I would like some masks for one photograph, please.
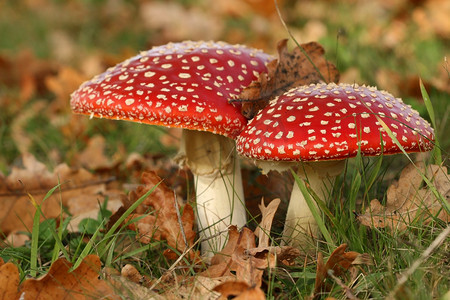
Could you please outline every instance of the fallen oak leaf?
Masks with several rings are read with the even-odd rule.
[[[245,227],[239,232],[236,226],[229,226],[228,236],[228,240],[221,252],[215,254],[211,259],[211,263],[207,270],[203,271],[200,275],[201,276],[209,277],[213,278],[225,276],[232,276],[231,271],[236,271],[236,267],[233,255],[236,251],[240,251],[240,255],[243,255],[245,250],[255,247],[255,237],[252,231]]]
[[[368,254],[361,254],[357,252],[351,251],[346,252],[347,244],[342,244],[334,250],[328,259],[326,263],[323,262],[323,256],[321,252],[318,253],[317,264],[316,278],[315,280],[314,297],[320,296],[322,292],[329,290],[329,286],[326,284],[326,280],[329,276],[328,272],[331,270],[334,276],[338,277],[342,275],[356,264],[364,264],[369,265],[373,264],[372,260]]]
[[[241,281],[246,283],[250,286],[260,287],[262,283],[262,278],[264,271],[268,268],[275,268],[278,260],[287,265],[291,265],[294,259],[300,255],[300,251],[291,247],[277,247],[269,246],[269,238],[261,244],[266,246],[256,248],[256,234],[249,229],[244,227],[239,233],[236,226],[230,226],[229,231],[229,238],[227,243],[221,252],[214,255],[211,260],[211,266],[199,275],[214,278],[225,276],[232,276],[234,271],[237,281]],[[259,231],[255,231],[262,236],[267,237],[269,233],[274,214],[280,202],[280,199],[276,199],[265,206],[262,201],[260,208],[263,215]]]
[[[447,168],[443,166],[429,165],[426,169],[422,162],[415,165],[408,165],[401,173],[398,181],[392,184],[388,189],[386,199],[387,199],[385,207],[376,199],[372,200],[364,214],[358,215],[357,219],[361,222],[362,225],[383,228],[387,227],[391,229],[404,230],[412,223],[419,220],[425,224],[429,223],[433,219],[429,216],[434,216],[446,222],[450,222],[450,216],[442,207],[442,205],[432,192],[429,187],[419,188],[423,179],[415,167],[419,168],[420,173],[427,173],[430,180],[438,192],[445,197],[449,197],[450,193],[450,179],[447,173]]]
[[[20,280],[19,273],[17,266],[9,262],[5,263],[1,259],[0,276],[0,300],[18,299],[18,289]]]
[[[258,111],[266,106],[271,99],[282,94],[295,87],[314,83],[325,82],[339,82],[339,73],[336,67],[324,58],[325,51],[321,45],[316,42],[312,42],[300,45],[301,49],[297,46],[291,54],[287,48],[287,39],[282,39],[277,46],[278,54],[279,58],[272,61],[267,65],[267,73],[261,73],[258,79],[245,88],[236,99],[231,99],[230,102],[242,102],[241,113],[248,119],[252,119]]]
[[[141,275],[138,270],[134,266],[130,264],[126,264],[121,270],[121,276],[127,279],[132,282],[136,283],[137,284],[142,284],[145,286],[149,286],[150,280],[147,276]]]
[[[143,185],[138,187],[135,191],[131,192],[128,198],[123,199],[123,206],[116,214],[112,216],[111,220],[116,220],[135,202],[158,184],[152,193],[136,208],[135,212],[126,219],[129,228],[138,232],[138,237],[142,243],[149,243],[153,240],[166,240],[169,247],[173,248],[182,253],[193,245],[196,234],[193,228],[194,222],[194,213],[192,207],[188,204],[184,205],[182,213],[178,219],[177,206],[179,206],[172,190],[164,184],[159,176],[154,171],[150,172],[143,172],[141,180]],[[175,259],[179,256],[172,251],[165,251],[164,255],[170,259]],[[187,258],[194,260],[198,257],[198,253],[191,251]]]
[[[83,260],[79,267],[70,272],[73,265],[64,258],[60,258],[53,263],[48,273],[39,279],[28,279],[21,285],[19,293],[24,300],[33,299],[37,300],[44,299],[64,299],[68,298],[77,300],[93,298],[110,299],[121,299],[114,292],[111,286],[103,280],[98,278],[101,266],[99,257],[95,255],[88,255]]]

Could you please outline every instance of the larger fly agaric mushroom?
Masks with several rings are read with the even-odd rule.
[[[429,123],[419,116],[418,112],[387,92],[378,90],[374,87],[329,83],[297,87],[274,99],[251,120],[244,131],[238,137],[236,143],[238,153],[257,160],[258,165],[266,172],[272,169],[281,170],[291,167],[293,162],[298,165],[297,175],[308,182],[311,190],[323,200],[327,200],[335,178],[344,168],[346,158],[356,156],[359,149],[363,155],[371,156],[393,154],[401,152],[397,142],[408,152],[428,151],[433,148],[434,133]],[[297,184],[294,184],[286,218],[283,236],[288,244],[298,247],[311,248],[306,243],[311,236],[316,237],[319,229]],[[389,134],[389,129],[395,137],[394,141]]]
[[[197,42],[187,41],[153,48],[127,60],[86,82],[72,94],[71,105],[74,112],[97,117],[187,129],[183,133],[178,160],[184,162],[192,170],[195,179],[198,222],[202,244],[202,252],[208,256],[212,255],[211,251],[220,251],[226,240],[226,228],[232,224],[240,227],[246,225],[246,214],[240,169],[235,153],[234,139],[248,122],[240,113],[239,108],[229,104],[227,100],[240,93],[243,88],[257,78],[258,73],[266,71],[266,64],[272,57],[258,50],[239,45],[231,45],[221,42]]]

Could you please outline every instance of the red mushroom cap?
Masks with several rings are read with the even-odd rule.
[[[394,154],[401,151],[382,126],[376,116],[384,122],[402,146],[408,152],[427,151],[433,149],[434,132],[427,121],[420,117],[418,113],[400,99],[384,91],[380,91],[373,87],[344,84],[337,85],[332,83],[297,87],[272,100],[270,104],[259,112],[256,117],[249,122],[245,130],[238,136],[236,145],[239,153],[245,156],[262,160],[289,161],[311,161],[344,159],[356,155],[360,145],[362,154],[370,156],[385,154]]]
[[[221,42],[197,42],[187,41],[153,48],[127,60],[86,82],[72,94],[71,103],[72,110],[77,113],[90,115],[95,117],[126,120],[144,123],[212,132],[234,138],[243,128],[248,121],[241,115],[239,108],[229,104],[227,100],[240,93],[243,88],[256,79],[258,73],[266,71],[266,64],[272,57],[260,51],[240,45],[231,45]]]

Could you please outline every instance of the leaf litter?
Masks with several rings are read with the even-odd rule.
[[[114,299],[125,293],[132,295],[149,295],[157,300],[159,296],[177,298],[183,295],[197,296],[214,295],[225,298],[232,297],[239,299],[266,299],[261,288],[264,274],[269,269],[275,270],[279,265],[292,266],[301,253],[298,249],[287,246],[277,246],[270,237],[273,219],[281,200],[275,199],[265,206],[263,199],[259,206],[262,216],[261,222],[255,232],[247,228],[239,230],[232,225],[229,230],[229,239],[224,249],[213,257],[209,266],[205,270],[197,252],[193,247],[195,245],[194,214],[191,206],[176,199],[174,191],[167,186],[155,172],[143,172],[142,177],[142,185],[125,197],[121,195],[122,206],[110,220],[112,223],[128,207],[157,184],[156,188],[133,213],[127,220],[128,227],[138,233],[137,238],[143,243],[149,243],[156,240],[166,240],[170,249],[163,251],[166,258],[175,262],[173,266],[184,264],[183,260],[179,260],[180,255],[192,262],[198,271],[193,278],[175,274],[172,269],[157,281],[139,273],[135,267],[128,265],[122,268],[121,276],[115,275],[99,280],[100,260],[96,255],[89,255],[75,271],[69,272],[72,265],[64,259],[59,259],[53,263],[47,275],[37,279],[28,279],[18,287],[20,292],[32,298],[40,299],[39,295],[59,297],[70,295],[77,299],[84,299],[89,295],[110,295],[108,299]],[[56,173],[62,178],[70,178],[75,187],[95,181],[96,177],[85,170],[74,171],[67,167],[58,166],[52,173],[32,156],[27,156],[24,160],[25,169],[16,168],[9,176],[4,178],[3,186],[14,188],[21,193],[24,189],[23,185],[13,184],[20,177],[24,184],[34,190],[44,189],[58,182]],[[13,290],[17,291],[17,267],[12,264],[0,271],[0,282],[12,282],[10,286],[16,286]],[[61,176],[56,170],[63,170],[74,177]],[[340,266],[349,269],[349,266],[339,261]],[[317,274],[324,277],[322,267]],[[53,204],[59,208],[61,204]],[[158,284],[163,288],[156,288]],[[177,290],[172,288],[178,285]]]
[[[93,174],[82,168],[71,168],[65,164],[58,165],[51,171],[42,163],[36,160],[36,158],[30,153],[22,155],[22,166],[17,166],[13,167],[10,174],[0,179],[0,229],[5,236],[11,233],[24,230],[30,232],[33,222],[33,218],[36,208],[30,199],[31,196],[41,208],[42,212],[41,220],[56,218],[62,214],[62,206],[68,207],[73,202],[72,198],[76,198],[81,195],[93,198],[103,202],[105,196],[101,196],[106,192],[106,184],[108,181]],[[47,192],[59,184],[59,188],[53,192],[53,194],[46,198]],[[113,196],[113,192],[108,195]],[[85,210],[78,213],[87,211]]]

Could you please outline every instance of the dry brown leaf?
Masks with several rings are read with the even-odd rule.
[[[219,292],[221,296],[219,300],[231,299],[240,300],[262,300],[266,299],[264,292],[257,286],[249,286],[247,282],[237,281],[229,281],[219,285],[214,288],[214,291]]]
[[[260,257],[273,257],[275,254],[277,262],[281,263],[287,266],[291,266],[295,264],[294,260],[301,255],[301,251],[297,248],[290,246],[269,246],[265,247],[260,247],[249,249],[245,252],[251,256]],[[269,267],[274,268],[275,264],[273,260],[272,263],[269,263]]]
[[[261,286],[263,272],[268,266],[268,258],[257,258],[246,253],[246,250],[255,248],[255,234],[249,229],[244,227],[239,233],[236,226],[231,226],[229,230],[229,239],[223,250],[219,253],[215,254],[211,260],[211,265],[208,269],[201,273],[201,276],[205,276],[213,278],[232,275],[231,271],[236,273],[236,280],[245,282],[252,286],[254,285],[258,287]]]
[[[27,126],[30,120],[40,114],[41,114],[48,104],[44,101],[36,101],[23,109],[19,115],[18,113],[11,123],[11,136],[20,153],[24,154],[28,153],[33,143],[33,139],[31,135],[27,132]]]
[[[3,260],[1,260],[0,275],[0,300],[4,300],[17,299],[18,297],[18,290],[20,278],[19,277],[19,272],[17,266],[11,263],[4,264]]]
[[[23,295],[25,300],[30,299],[36,300],[43,299],[88,299],[92,298],[99,299],[121,299],[114,292],[111,286],[103,280],[99,278],[99,274],[101,265],[99,257],[94,255],[90,255],[85,257],[80,266],[71,272],[68,272],[73,265],[64,258],[57,259],[52,265],[48,273],[39,279],[28,279],[21,285],[20,294]]]
[[[133,203],[159,183],[159,184],[154,190],[143,202],[128,219],[128,221],[138,218],[142,218],[128,226],[129,228],[137,231],[141,242],[148,243],[152,240],[166,240],[169,246],[181,252],[186,250],[193,245],[196,234],[193,229],[194,221],[194,213],[192,207],[188,204],[184,205],[180,214],[181,228],[177,212],[176,204],[181,208],[182,203],[177,203],[173,191],[167,187],[158,175],[154,172],[144,172],[142,175],[143,186],[139,186],[137,190],[131,193],[128,199],[125,199],[124,207],[117,214],[122,213]],[[178,256],[172,251],[168,250],[163,254],[171,260]],[[192,259],[198,256],[196,252],[191,251],[188,257]],[[110,220],[115,220],[116,216]],[[154,212],[151,214],[147,213]]]
[[[280,198],[273,199],[266,207],[264,204],[264,200],[262,197],[259,207],[262,215],[262,219],[259,225],[256,229],[254,233],[259,239],[258,247],[268,247],[270,240],[270,232],[272,225],[273,219],[280,203],[281,202]]]
[[[113,160],[105,155],[106,142],[104,137],[100,135],[96,135],[88,140],[87,146],[82,152],[76,155],[75,161],[80,165],[88,169],[93,170],[108,170],[113,168],[119,164],[120,160],[117,159]]]
[[[56,98],[52,103],[48,114],[50,118],[55,115],[62,112],[68,113],[70,111],[70,107],[67,103],[67,99],[70,99],[70,94],[80,86],[88,77],[83,75],[79,72],[72,68],[67,66],[62,66],[58,71],[58,75],[50,76],[45,79],[45,83],[49,91],[53,92],[55,94]]]
[[[236,226],[229,227],[229,238],[227,243],[221,252],[214,255],[211,261],[211,266],[200,275],[213,278],[219,278],[225,276],[232,276],[235,272],[237,281],[245,282],[249,286],[261,287],[262,281],[263,272],[268,268],[275,268],[278,261],[286,265],[292,265],[294,261],[300,254],[299,250],[288,246],[282,247],[269,246],[271,224],[277,208],[280,203],[280,199],[275,199],[265,206],[262,200],[260,207],[262,214],[262,220],[260,226],[254,233],[249,229],[244,227],[239,233]],[[260,235],[260,246],[256,249],[256,234]]]
[[[357,216],[362,225],[382,228],[386,227],[397,230],[404,230],[412,223],[419,220],[424,224],[428,223],[432,220],[431,216],[435,216],[440,219],[446,222],[450,222],[450,215],[443,209],[441,204],[431,191],[429,187],[419,188],[422,183],[422,177],[414,165],[408,165],[401,173],[398,181],[389,187],[387,193],[387,201],[385,206],[375,199],[371,201],[370,205],[364,214]],[[447,168],[443,166],[429,165],[426,169],[427,176],[441,195],[445,198],[450,195],[450,178],[447,172]],[[425,166],[421,163],[417,163],[420,172],[425,173]]]
[[[14,231],[10,233],[9,233],[5,240],[3,241],[10,247],[19,247],[25,245],[26,242],[30,240],[30,238],[29,234],[22,231]]]
[[[352,268],[357,264],[372,264],[371,258],[366,254],[362,254],[353,251],[345,252],[347,248],[347,244],[342,244],[334,250],[328,259],[326,263],[323,262],[323,257],[321,252],[318,253],[317,266],[314,293],[314,298],[324,292],[330,290],[326,283],[326,279],[328,278],[328,271],[332,270],[334,276],[339,277]]]
[[[133,265],[127,264],[121,269],[121,276],[135,283],[140,284],[143,279],[143,277],[139,272]]]
[[[232,275],[230,271],[236,271],[236,268],[234,264],[233,255],[236,251],[240,251],[240,255],[244,255],[244,251],[247,249],[254,248],[255,246],[255,237],[253,233],[250,229],[244,227],[240,233],[236,226],[230,226],[229,231],[228,230],[229,235],[227,243],[224,247],[221,252],[217,253],[213,256],[211,260],[211,264],[209,268],[199,275],[213,278]]]
[[[249,119],[253,118],[257,112],[268,104],[271,99],[282,94],[292,88],[298,86],[321,82],[338,82],[339,78],[339,73],[336,67],[325,59],[323,47],[316,42],[312,42],[300,45],[303,51],[297,47],[290,53],[287,48],[287,38],[279,42],[277,47],[279,58],[270,62],[267,67],[268,72],[260,74],[258,80],[253,82],[241,92],[237,99],[231,100],[231,102],[242,102],[242,114]]]

